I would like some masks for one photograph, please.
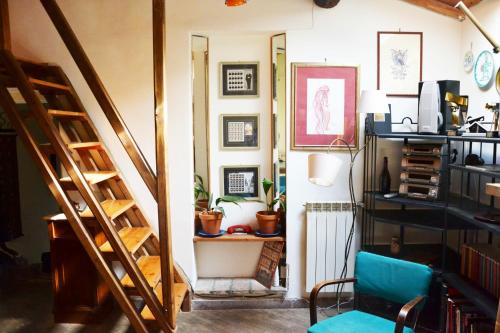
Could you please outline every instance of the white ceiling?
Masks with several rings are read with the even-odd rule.
[[[313,6],[317,8],[314,4],[312,0],[251,0],[246,5],[238,7],[229,7],[225,6],[224,0],[166,0],[167,16],[167,25],[178,24],[188,26],[191,31],[196,32],[215,31],[232,32],[281,31],[285,29],[306,29],[312,27],[312,15]],[[304,12],[312,14],[310,15],[304,15]]]

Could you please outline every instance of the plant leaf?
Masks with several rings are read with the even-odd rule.
[[[266,178],[265,177],[262,181],[262,185],[264,190],[264,192],[267,198],[267,196],[269,191],[272,187],[274,183],[270,180]]]
[[[217,211],[222,213],[223,217],[226,217],[225,211],[223,207],[219,206],[216,206],[214,209],[214,211]]]
[[[207,203],[208,210],[212,210],[213,196],[213,194],[211,193],[209,194],[208,205]]]
[[[195,182],[199,183],[199,184],[203,185],[203,180],[201,176],[197,174],[194,174]]]

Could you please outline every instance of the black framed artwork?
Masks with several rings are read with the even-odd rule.
[[[220,64],[220,97],[258,97],[259,93],[259,73],[258,75],[259,67],[259,62],[239,63],[234,63],[224,62]]]
[[[222,191],[223,195],[239,196],[248,199],[259,199],[259,166],[224,166],[221,168],[222,172]]]
[[[251,114],[233,115],[226,114],[220,116],[220,127],[222,130],[220,134],[221,140],[220,148],[223,150],[228,149],[259,149],[259,114]]]

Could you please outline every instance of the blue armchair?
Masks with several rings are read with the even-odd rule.
[[[432,277],[432,270],[424,265],[382,256],[366,252],[359,252],[356,257],[354,278],[324,281],[316,285],[310,295],[310,318],[312,326],[308,329],[308,333],[413,333],[418,319],[418,315],[425,302]],[[395,322],[358,310],[351,311],[317,322],[317,302],[319,291],[326,286],[341,283],[354,283],[354,289],[355,293],[375,296],[397,304],[404,304]],[[415,311],[414,319],[411,327],[407,326],[407,316],[411,311]]]

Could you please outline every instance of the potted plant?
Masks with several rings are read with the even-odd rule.
[[[208,201],[207,208],[203,209],[204,210],[199,213],[199,217],[201,221],[201,227],[203,231],[208,234],[218,234],[220,231],[221,222],[223,217],[225,217],[225,213],[224,208],[219,204],[224,203],[231,203],[239,206],[238,202],[245,201],[245,199],[241,197],[237,196],[223,196],[216,199],[214,204],[213,195],[210,193]]]
[[[195,175],[194,191],[195,207],[195,215],[194,219],[195,225],[195,232],[198,232],[201,228],[201,221],[199,217],[199,213],[203,210],[208,208],[208,201],[209,195],[208,191],[205,189],[202,177],[196,174]]]
[[[266,197],[266,202],[267,210],[257,212],[256,217],[259,225],[259,229],[260,233],[265,234],[272,234],[276,233],[278,223],[280,219],[280,213],[273,210],[275,206],[278,202],[280,206],[284,211],[285,205],[281,194],[275,198],[269,197],[269,192],[273,185],[273,183],[271,180],[264,178],[262,182],[263,189]]]
[[[207,190],[205,189],[202,177],[196,174],[195,175],[194,191],[195,203],[196,207],[200,207],[204,209],[206,209],[208,204],[209,194]]]

